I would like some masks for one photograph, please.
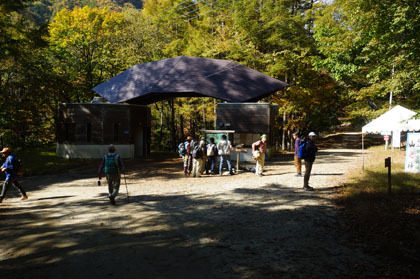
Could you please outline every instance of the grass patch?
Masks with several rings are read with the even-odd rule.
[[[406,267],[407,277],[419,278],[420,270],[420,174],[404,173],[405,150],[385,151],[383,146],[371,147],[365,156],[365,171],[358,170],[350,173],[342,192],[337,196],[336,201],[343,209],[348,218],[351,231],[355,233],[356,237],[366,242],[369,249],[373,252],[383,254],[390,260]],[[388,195],[387,169],[384,165],[385,157],[392,157],[392,194]]]
[[[100,160],[96,159],[67,159],[56,156],[56,151],[55,146],[50,146],[50,147],[27,149],[20,151],[16,153],[23,163],[24,171],[24,176],[40,175],[47,174],[52,174],[65,172],[71,169],[83,168],[87,165],[99,164]]]

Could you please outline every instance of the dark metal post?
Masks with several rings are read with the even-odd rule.
[[[391,194],[391,157],[389,157],[385,159],[385,167],[388,167],[388,194]]]

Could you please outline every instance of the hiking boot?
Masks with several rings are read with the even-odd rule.
[[[314,188],[309,186],[307,186],[302,188],[306,191],[314,191]]]
[[[19,199],[23,200],[27,200],[28,199],[27,195],[24,195]]]

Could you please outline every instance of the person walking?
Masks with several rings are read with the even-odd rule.
[[[206,149],[207,159],[206,170],[206,174],[210,174],[213,175],[215,174],[214,170],[217,156],[217,152],[218,153],[214,138],[210,138],[210,142],[207,146]]]
[[[204,159],[203,159],[205,151],[205,142],[204,140],[200,140],[200,141],[194,148],[192,152],[193,162],[192,173],[192,177],[200,177],[201,175],[200,169],[204,162]]]
[[[294,132],[293,135],[292,135],[295,142],[294,143],[294,162],[297,173],[297,174],[294,175],[297,177],[301,177],[302,175],[302,163],[301,158],[298,157],[298,153],[301,139],[298,136],[298,132]]]
[[[1,150],[1,155],[5,158],[5,162],[1,167],[1,171],[6,173],[6,177],[2,189],[0,196],[0,202],[1,204],[7,193],[11,185],[13,185],[20,192],[21,196],[21,200],[25,200],[28,199],[26,192],[23,188],[18,181],[18,176],[19,162],[15,154],[12,154],[10,148],[6,147]]]
[[[263,176],[263,171],[265,160],[266,149],[267,143],[267,136],[268,135],[264,134],[260,137],[260,140],[252,144],[252,151],[253,157],[256,161],[256,169],[255,174],[259,176]]]
[[[109,153],[104,156],[102,160],[98,170],[98,176],[100,181],[101,179],[103,170],[104,171],[108,185],[108,196],[110,201],[112,205],[116,205],[115,199],[118,194],[120,186],[121,177],[121,173],[125,168],[125,167],[120,155],[116,153],[116,149],[114,145],[111,144],[108,149]]]
[[[222,135],[222,140],[218,142],[217,147],[218,152],[219,156],[219,174],[223,176],[223,163],[226,162],[227,164],[228,170],[230,175],[233,175],[230,158],[230,152],[232,148],[231,142],[228,140],[226,135]]]
[[[315,160],[316,154],[318,150],[317,146],[315,144],[315,139],[316,135],[313,131],[308,134],[308,139],[306,140],[305,147],[305,165],[304,184],[303,189],[307,191],[314,191],[313,187],[309,187],[309,181],[313,164]]]

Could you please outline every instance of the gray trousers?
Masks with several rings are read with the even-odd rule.
[[[313,162],[310,162],[305,160],[305,166],[304,183],[304,187],[308,187],[309,185],[309,180],[311,173]]]
[[[114,173],[112,174],[106,174],[106,177],[108,185],[109,196],[115,198],[118,194],[120,186],[120,181],[121,177],[120,173]]]
[[[22,186],[21,186],[16,178],[11,178],[11,179],[4,181],[0,197],[0,200],[3,200],[6,195],[6,194],[12,184],[18,191],[19,191],[22,196],[26,196],[26,193]]]

